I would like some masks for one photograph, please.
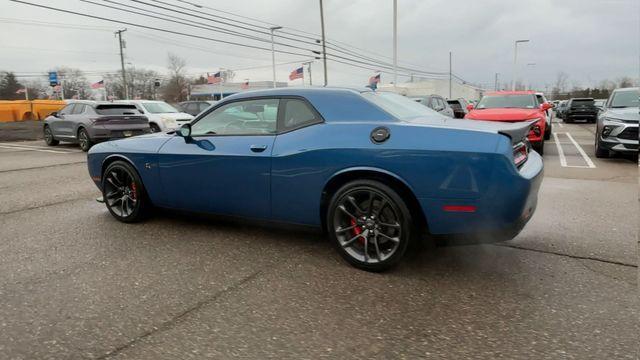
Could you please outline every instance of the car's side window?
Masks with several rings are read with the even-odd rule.
[[[317,114],[305,101],[298,99],[285,99],[281,100],[282,112],[282,123],[279,128],[280,131],[287,131],[322,121]]]
[[[263,135],[276,133],[276,122],[278,111],[279,99],[254,99],[252,100],[238,101],[223,105],[208,114],[192,125],[192,136],[215,135]]]
[[[76,104],[76,105],[71,113],[72,114],[74,115],[81,114],[84,112],[85,106],[84,104]]]
[[[66,106],[58,113],[61,115],[66,115],[71,114],[75,105],[76,104],[70,104]]]

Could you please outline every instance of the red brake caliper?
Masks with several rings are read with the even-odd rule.
[[[355,218],[350,220],[351,226],[355,226],[353,229],[353,235],[358,235],[362,233],[362,229],[360,226],[356,226],[356,222]],[[359,237],[358,240],[361,244],[364,244],[365,239],[363,237]]]
[[[136,187],[135,182],[132,182],[131,185],[131,197],[134,201],[137,197],[137,191]]]

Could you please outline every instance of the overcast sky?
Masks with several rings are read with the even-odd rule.
[[[569,74],[569,84],[592,86],[604,79],[614,79],[623,76],[638,77],[640,64],[640,0],[494,0],[472,1],[450,0],[398,0],[398,51],[400,64],[425,71],[448,72],[449,50],[453,52],[453,72],[465,80],[493,88],[494,74],[499,72],[500,82],[511,81],[514,39],[530,39],[530,43],[519,45],[518,70],[521,80],[533,82],[539,89],[552,85],[559,70]],[[101,79],[99,72],[119,70],[118,44],[112,32],[124,25],[36,8],[6,0],[0,0],[0,70],[14,71],[21,74],[44,72],[56,66],[72,66],[88,71],[91,81]],[[175,53],[186,59],[189,74],[213,72],[221,68],[240,69],[254,67],[262,68],[237,71],[235,81],[271,80],[271,51],[246,48],[149,30],[126,25],[126,62],[138,67],[166,72],[167,52]],[[382,55],[377,57],[390,63],[392,54],[392,0],[325,0],[326,38]],[[288,33],[295,29],[316,34],[320,32],[318,0],[189,0],[204,5],[283,26]],[[101,7],[76,0],[25,0],[55,7],[212,38],[249,43],[269,49],[270,44],[225,35],[215,31],[195,28]],[[329,85],[363,85],[374,71],[329,62]],[[277,79],[284,82],[296,63],[277,66]],[[304,57],[276,53],[276,63],[301,62]],[[322,63],[318,60],[312,66],[314,82],[321,83]],[[84,26],[76,29],[47,26],[43,23],[59,23]],[[216,24],[174,13],[178,16],[202,23],[232,29],[226,24]],[[125,0],[112,0],[148,9],[145,5]],[[382,73],[382,82],[393,81],[390,74]],[[204,8],[203,11],[227,17],[232,16]],[[275,46],[281,49],[305,53],[309,51]],[[269,35],[240,30],[266,39]],[[366,56],[374,55],[342,45]],[[268,26],[252,20],[237,18],[242,21]],[[312,45],[282,40],[308,48]],[[400,76],[399,81],[406,81],[408,77]],[[103,0],[91,0],[103,4]]]

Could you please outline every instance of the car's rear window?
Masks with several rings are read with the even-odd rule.
[[[102,115],[135,115],[140,114],[139,110],[137,109],[135,105],[117,104],[104,104],[102,105],[97,105],[95,109],[97,114]]]
[[[594,100],[592,99],[575,99],[577,100],[573,100],[571,105],[572,107],[583,106],[593,106],[594,104]]]

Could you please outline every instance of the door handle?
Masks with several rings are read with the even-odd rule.
[[[250,148],[252,152],[256,152],[257,153],[262,152],[267,149],[267,145],[251,145]]]

